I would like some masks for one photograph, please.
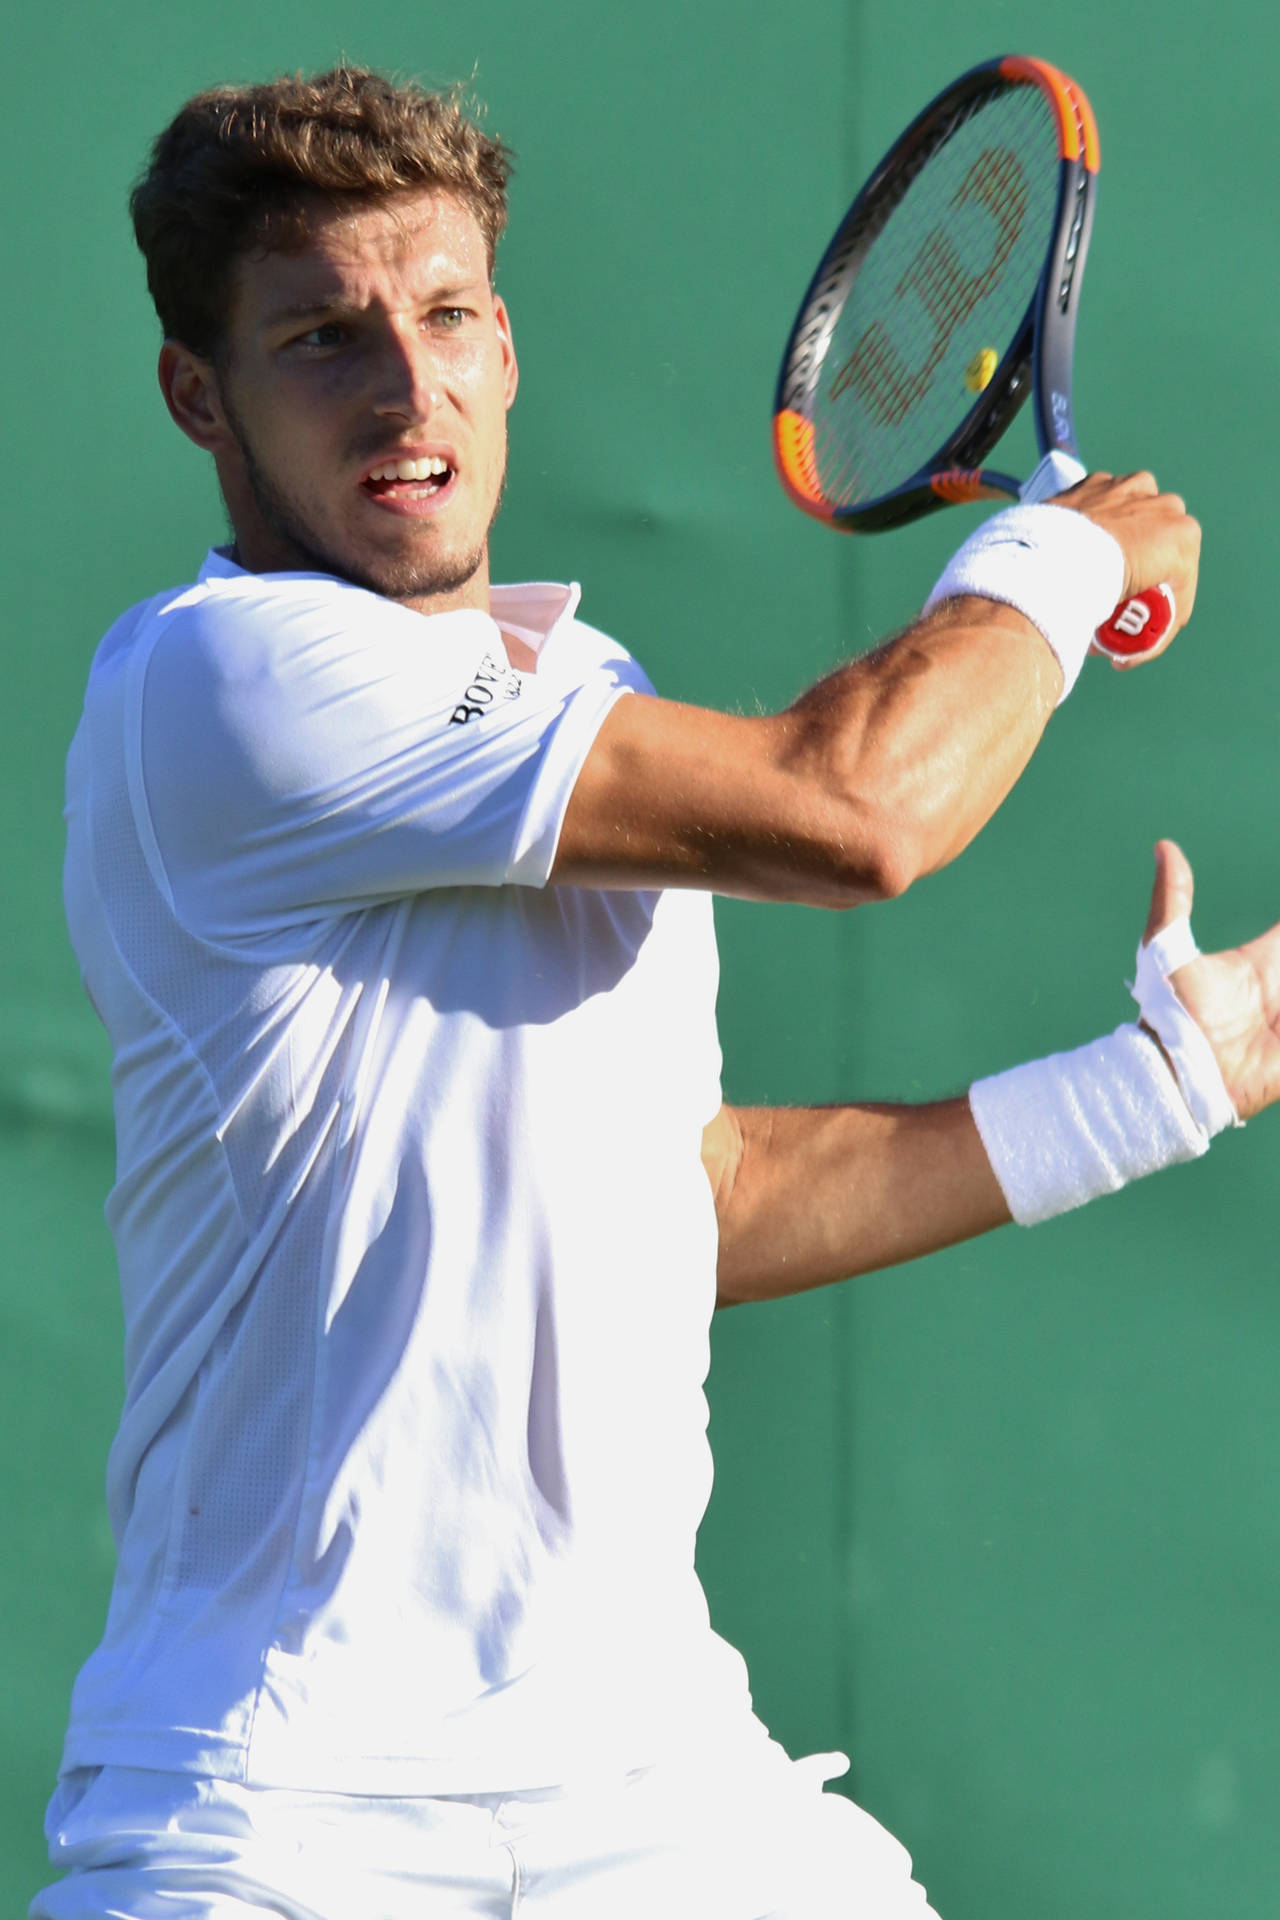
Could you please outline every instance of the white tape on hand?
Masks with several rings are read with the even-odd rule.
[[[1173,1068],[1180,1089],[1193,1117],[1209,1139],[1228,1127],[1243,1125],[1227,1090],[1215,1054],[1205,1034],[1178,995],[1170,975],[1200,954],[1187,916],[1182,915],[1137,950],[1135,980],[1128,985],[1147,1027],[1157,1036]]]

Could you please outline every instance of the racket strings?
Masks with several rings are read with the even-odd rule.
[[[821,377],[810,398],[813,474],[823,495],[835,506],[857,505],[906,484],[947,442],[980,393],[971,368],[984,385],[1022,332],[1054,227],[1059,159],[1056,116],[1037,87],[1022,84],[983,96],[950,124],[889,213],[859,266],[829,333]]]
[[[894,293],[900,299],[915,292],[934,337],[918,369],[911,373],[884,321],[872,321],[846,365],[838,371],[827,392],[833,401],[848,387],[854,386],[872,418],[883,426],[898,427],[923,396],[952,337],[999,280],[1025,218],[1029,191],[1021,168],[1009,152],[985,148],[961,185],[955,205],[974,199],[987,208],[999,229],[996,245],[986,268],[976,275],[968,273],[948,233],[939,227],[928,233]]]

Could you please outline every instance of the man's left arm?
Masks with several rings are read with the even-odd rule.
[[[1010,1214],[964,1097],[924,1106],[867,1105],[808,1109],[723,1107],[703,1133],[703,1158],[715,1197],[719,1222],[718,1305],[780,1297],[908,1260],[1009,1222]]]
[[[724,1107],[704,1132],[703,1159],[714,1194],[720,1227],[718,1294],[721,1305],[777,1297],[909,1260],[1009,1222],[1013,1215],[966,1097],[920,1106],[862,1105],[807,1109]],[[1194,957],[1170,976],[1178,999],[1209,1041],[1227,1096],[1243,1121],[1280,1099],[1280,930],[1279,926],[1237,949]],[[1144,943],[1191,912],[1192,870],[1176,845],[1162,841]],[[1179,1099],[1167,1061],[1163,1064],[1176,1105]]]

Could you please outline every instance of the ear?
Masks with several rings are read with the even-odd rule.
[[[504,384],[506,405],[509,410],[516,396],[519,376],[509,314],[502,299],[495,294],[494,299],[495,317],[502,349],[504,368]]]
[[[166,340],[161,349],[157,371],[160,388],[171,416],[182,432],[198,446],[216,456],[234,442],[222,404],[213,364],[197,355],[179,341]]]

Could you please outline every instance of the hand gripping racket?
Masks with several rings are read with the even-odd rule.
[[[774,456],[785,490],[801,509],[846,532],[878,531],[898,526],[948,504],[998,496],[1039,501],[1083,479],[1072,423],[1071,382],[1076,309],[1091,228],[1100,155],[1096,124],[1083,90],[1045,61],[1011,56],[978,65],[946,89],[905,130],[858,194],[821,260],[787,343],[775,400]],[[1114,659],[1130,660],[1158,646],[1176,617],[1172,591],[1163,584],[1123,602],[1098,632],[1094,645]],[[1041,462],[1025,483],[981,464],[1031,392]]]

